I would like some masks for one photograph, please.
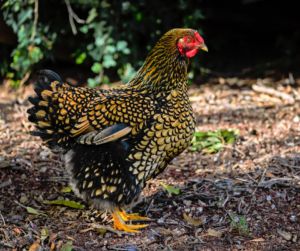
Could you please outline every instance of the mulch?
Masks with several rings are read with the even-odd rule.
[[[64,169],[64,163],[60,155],[54,154],[41,145],[41,141],[27,133],[34,128],[27,120],[26,110],[29,106],[27,98],[34,93],[30,85],[22,92],[7,91],[7,85],[0,92],[0,250],[72,250],[102,250],[260,250],[300,250],[300,115],[300,80],[296,80],[292,83],[287,79],[276,81],[269,79],[248,80],[217,78],[199,87],[190,86],[189,92],[197,121],[197,131],[215,131],[219,129],[231,129],[240,131],[240,135],[234,144],[225,145],[220,152],[207,154],[203,151],[191,152],[187,150],[172,161],[165,171],[154,180],[150,181],[143,192],[143,200],[131,211],[150,218],[146,221],[135,221],[134,224],[150,224],[137,234],[110,230],[113,225],[109,217],[103,222],[97,222],[97,210],[91,209],[88,202],[82,201],[71,192],[65,193],[60,190],[67,187],[69,178]],[[76,209],[64,206],[44,204],[44,201],[69,200],[86,205],[86,209]],[[179,195],[171,194],[164,189],[161,183],[181,189]]]

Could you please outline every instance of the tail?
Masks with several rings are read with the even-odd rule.
[[[59,103],[60,96],[65,97],[66,94],[71,87],[67,84],[63,83],[59,76],[55,73],[49,70],[43,70],[38,73],[39,77],[37,79],[35,89],[34,89],[37,95],[36,97],[30,97],[29,100],[34,106],[26,111],[29,115],[29,120],[35,124],[38,131],[31,131],[30,134],[34,136],[39,136],[43,140],[43,144],[50,148],[54,153],[64,153],[71,149],[72,145],[74,144],[73,139],[69,137],[69,130],[70,125],[65,124],[71,119],[64,108],[63,99]]]

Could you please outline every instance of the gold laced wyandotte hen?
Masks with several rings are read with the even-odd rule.
[[[168,32],[159,40],[146,59],[143,65],[128,84],[108,90],[72,87],[62,81],[56,73],[48,70],[41,71],[36,83],[35,91],[38,97],[28,99],[34,106],[28,110],[30,121],[36,124],[38,131],[31,132],[32,135],[41,137],[43,144],[56,153],[60,153],[65,155],[66,166],[71,178],[70,185],[77,196],[85,200],[93,200],[93,207],[112,213],[115,229],[133,232],[148,225],[133,225],[125,224],[125,220],[140,219],[148,219],[137,214],[126,214],[126,210],[130,209],[138,200],[147,181],[163,172],[169,162],[187,148],[194,135],[195,125],[195,119],[187,92],[187,70],[190,58],[194,56],[200,49],[207,51],[204,41],[195,29],[173,29]]]

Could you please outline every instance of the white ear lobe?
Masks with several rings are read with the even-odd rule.
[[[182,39],[181,37],[178,41],[180,44],[184,46],[185,44],[183,37]]]

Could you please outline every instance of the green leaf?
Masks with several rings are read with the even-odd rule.
[[[233,143],[235,142],[235,138],[233,137],[232,137],[228,139],[227,142],[228,144]]]
[[[60,191],[63,193],[67,193],[72,191],[72,188],[71,187],[68,187],[64,188]]]
[[[195,146],[193,146],[189,148],[189,151],[197,151],[199,148]]]
[[[14,73],[12,72],[8,72],[6,75],[7,78],[12,79],[14,77]]]
[[[90,78],[88,78],[88,87],[93,88],[96,86],[96,81],[94,79]]]
[[[27,18],[31,18],[33,10],[34,9],[30,8],[26,10],[22,10],[18,16],[18,25],[20,25],[25,22],[25,21]]]
[[[69,241],[61,247],[60,251],[72,251],[73,245],[71,244],[73,244],[71,240],[67,240]]]
[[[131,50],[128,48],[124,48],[122,51],[123,53],[127,55],[131,53]]]
[[[92,8],[89,12],[89,15],[86,21],[87,24],[91,23],[98,15],[97,10],[96,12],[96,8]]]
[[[6,8],[9,4],[10,1],[9,0],[7,1],[2,5],[1,9],[2,9]]]
[[[221,139],[215,136],[216,137],[208,137],[206,140],[213,143],[218,142],[222,142]]]
[[[125,49],[127,47],[128,43],[125,41],[118,41],[116,45],[117,51],[121,51]]]
[[[112,55],[105,55],[103,59],[104,59],[103,64],[104,67],[106,68],[110,68],[112,66],[116,66],[116,61],[114,60]]]
[[[140,12],[136,14],[136,18],[138,22],[139,21],[142,19],[142,12],[141,14]]]
[[[218,151],[222,151],[220,150],[224,147],[223,142],[230,143],[234,143],[236,140],[239,133],[239,131],[237,132],[233,132],[232,129],[224,130],[219,129],[218,131],[214,132],[210,131],[206,132],[195,132],[194,138],[193,138],[191,142],[191,146],[189,148],[190,151],[194,151],[198,150],[205,149],[204,152],[207,153],[212,153]]]
[[[86,58],[86,53],[84,52],[80,54],[76,59],[76,64],[82,64],[83,62]]]
[[[207,153],[212,153],[216,152],[216,150],[211,148],[209,149],[205,149],[204,152]]]
[[[42,203],[46,204],[50,204],[61,205],[67,206],[73,208],[80,209],[84,209],[85,207],[86,206],[73,201],[68,201],[62,200],[60,201],[44,202]]]
[[[91,68],[94,73],[100,73],[103,68],[101,64],[97,62],[95,62],[92,67],[93,68]]]
[[[180,194],[180,190],[181,189],[177,188],[170,186],[165,185],[162,183],[160,183],[164,188],[166,191],[172,194],[180,195],[178,194]]]
[[[29,213],[34,214],[38,214],[40,213],[36,210],[30,207],[26,207],[26,208],[28,212]]]
[[[116,47],[112,45],[107,45],[106,48],[106,53],[111,54],[115,53],[116,49]]]

